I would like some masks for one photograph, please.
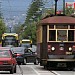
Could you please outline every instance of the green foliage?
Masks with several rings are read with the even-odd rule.
[[[43,13],[39,13],[36,11],[40,11],[41,6],[43,6],[44,5],[43,0],[32,0],[32,4],[31,4],[29,9],[28,9],[26,18],[24,26],[25,25],[27,25],[27,27],[24,32],[25,33],[22,33],[23,38],[29,38],[34,42],[32,43],[36,43],[36,22],[34,21],[38,21],[40,18],[42,14]],[[35,18],[32,17],[35,16]],[[32,21],[29,20],[32,19]]]
[[[22,33],[23,38],[28,38],[32,40],[34,44],[35,42],[36,44],[36,27],[35,23],[31,23],[31,25],[28,25],[23,34]]]
[[[66,15],[70,16],[71,15],[74,13],[74,10],[71,6],[70,8],[66,8],[65,11]]]
[[[30,7],[27,12],[27,16],[25,22],[25,24],[28,24],[30,18],[31,20],[32,16],[34,16],[36,17],[42,14],[38,14],[37,11],[39,11],[39,9],[42,5],[43,7],[43,3],[44,4],[42,0],[33,0],[31,5],[30,6]]]
[[[32,0],[32,2],[29,8],[28,7],[27,15],[25,21],[25,23],[21,25],[20,25],[14,27],[14,31],[17,31],[15,32],[19,34],[19,38],[22,39],[26,39],[27,38],[31,39],[33,43],[36,43],[36,20],[39,20],[40,16],[41,18],[42,13],[38,13],[37,11],[40,11],[40,7],[44,5],[43,0]],[[28,26],[24,29],[23,29],[25,25],[26,26]],[[32,17],[35,16],[35,18]],[[32,19],[31,21],[29,20]]]
[[[0,40],[2,35],[6,30],[6,27],[2,19],[0,19]]]

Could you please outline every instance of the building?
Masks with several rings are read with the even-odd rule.
[[[55,0],[44,0],[46,1],[45,6],[47,8],[54,8],[55,4]],[[57,5],[58,10],[61,10],[63,7],[63,1],[68,2],[74,2],[74,0],[58,0]]]
[[[58,4],[57,2],[58,7],[57,5],[58,10],[63,10],[63,1],[65,1],[66,4],[68,2],[72,4],[74,1],[74,0],[58,0]]]
[[[67,8],[73,7],[71,8],[75,9],[75,2],[66,2],[65,5],[66,9]]]

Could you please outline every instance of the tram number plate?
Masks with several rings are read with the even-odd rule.
[[[66,52],[67,55],[72,54],[72,52]]]
[[[67,67],[66,63],[59,63],[58,62],[57,67]]]
[[[59,44],[59,46],[64,46],[64,44]]]

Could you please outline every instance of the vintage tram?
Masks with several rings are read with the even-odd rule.
[[[14,33],[3,33],[2,36],[2,47],[8,46],[9,47],[18,47],[18,43],[19,39],[18,38],[18,34]]]
[[[45,67],[46,68],[65,68],[74,69],[75,65],[75,18],[70,16],[60,15],[58,16],[50,16],[43,19],[37,24],[37,55],[40,60],[40,65]]]

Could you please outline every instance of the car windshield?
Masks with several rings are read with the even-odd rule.
[[[25,50],[25,53],[31,53],[33,52],[29,49]]]
[[[8,50],[0,50],[0,58],[9,58],[10,56],[10,54]]]
[[[29,48],[30,46],[30,44],[22,44],[21,47],[24,47]]]
[[[15,53],[19,53],[23,54],[24,52],[24,48],[22,47],[17,47],[10,49]]]

